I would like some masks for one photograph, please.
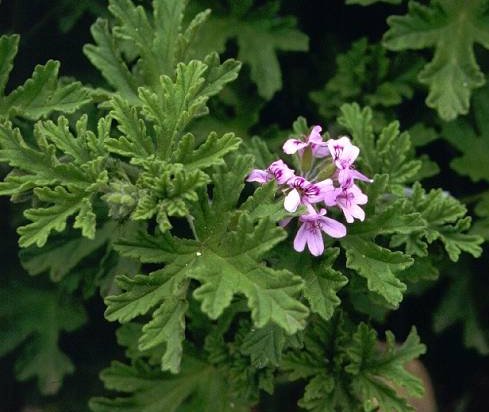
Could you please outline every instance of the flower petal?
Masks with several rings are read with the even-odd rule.
[[[349,165],[353,164],[357,157],[358,157],[360,150],[357,146],[350,144],[349,146],[345,146],[345,147],[341,156],[343,160],[349,163]]]
[[[284,208],[289,212],[295,212],[300,204],[301,198],[299,193],[296,189],[292,189],[287,195],[284,200]]]
[[[323,143],[323,140],[321,135],[322,127],[317,125],[313,127],[307,139],[307,142],[310,144],[314,143],[317,144]]]
[[[353,185],[348,191],[354,195],[353,202],[353,203],[362,205],[367,203],[368,201],[368,196],[364,194],[361,190],[357,185]]]
[[[307,238],[307,232],[306,223],[305,223],[300,226],[299,230],[298,230],[294,240],[294,248],[297,252],[301,252],[304,250]]]
[[[307,244],[310,252],[313,256],[317,256],[321,255],[324,251],[324,244],[321,231],[317,227],[313,226],[313,228],[308,228],[307,235]]]
[[[257,169],[253,169],[248,176],[246,180],[247,182],[251,182],[266,183],[267,181],[267,172],[264,170]]]
[[[351,176],[355,179],[371,183],[373,182],[373,179],[371,179],[366,176],[358,171],[354,169],[350,169]]]
[[[338,205],[341,209],[344,215],[346,220],[348,223],[352,223],[354,222],[354,218],[351,213],[350,207],[341,202],[339,202]]]
[[[312,152],[314,157],[318,158],[322,158],[327,156],[331,153],[330,152],[326,144],[324,142],[320,144],[312,144]]]
[[[365,217],[365,213],[363,209],[359,206],[357,204],[353,204],[350,208],[350,212],[353,217],[360,220],[360,221],[364,221]]]
[[[299,149],[302,149],[308,146],[308,144],[300,140],[296,139],[289,139],[284,143],[283,147],[283,151],[287,154],[292,154],[296,153]]]
[[[322,217],[321,220],[321,229],[330,236],[334,238],[340,238],[345,236],[347,232],[345,225],[333,219],[326,217]]]

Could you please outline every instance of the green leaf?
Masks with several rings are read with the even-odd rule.
[[[368,107],[361,108],[358,104],[354,103],[352,104],[345,104],[341,106],[341,117],[338,118],[338,123],[344,127],[350,132],[355,144],[360,148],[360,152],[369,172],[380,173],[377,169],[378,164],[374,134],[372,124],[372,110]]]
[[[128,101],[121,98],[116,95],[110,102],[111,109],[110,116],[116,120],[118,124],[117,128],[123,134],[117,138],[110,138],[106,139],[105,144],[109,151],[123,156],[139,158],[146,158],[154,154],[155,147],[151,137],[147,134],[146,125],[139,112],[137,107],[132,106]]]
[[[112,29],[110,29],[107,20],[98,19],[91,29],[96,45],[86,45],[83,50],[90,60],[101,72],[108,83],[119,92],[132,105],[140,105],[137,88],[143,85],[152,89],[159,87],[161,75],[173,77],[177,63],[189,63],[199,30],[209,15],[209,10],[197,14],[185,28],[182,24],[187,1],[181,0],[159,0],[153,2],[153,12],[151,16],[141,5],[136,6],[132,0],[110,0],[109,9],[114,16],[116,21]],[[230,81],[228,76],[224,74],[219,81],[223,83]],[[225,72],[230,67],[228,63]]]
[[[391,332],[386,332],[386,344],[377,341],[377,334],[373,329],[362,323],[356,327],[341,311],[328,322],[312,317],[305,332],[304,345],[300,352],[290,351],[283,356],[282,368],[290,373],[289,379],[294,380],[308,378],[304,395],[299,401],[299,406],[314,412],[345,410],[357,412],[371,410],[380,407],[398,411],[414,411],[396,389],[404,388],[404,393],[416,396],[422,395],[423,389],[422,382],[405,369],[405,364],[425,352],[425,346],[420,344],[414,328],[404,343],[398,347]]]
[[[45,290],[18,285],[0,289],[0,337],[2,344],[0,351],[0,357],[22,344],[22,349],[16,360],[15,368],[16,378],[24,382],[36,376],[40,392],[46,395],[53,394],[60,389],[64,376],[73,373],[74,366],[70,359],[59,349],[58,342],[60,336],[63,331],[73,331],[85,323],[86,315],[83,306],[69,296],[63,296],[54,289]],[[16,298],[16,303],[12,304],[12,297]]]
[[[487,102],[489,95],[489,87],[484,87],[474,94],[474,109],[475,127],[471,126],[466,119],[459,119],[456,121],[448,123],[444,123],[442,133],[443,137],[451,143],[463,155],[452,160],[450,166],[458,173],[464,176],[468,176],[472,181],[477,182],[481,180],[489,181],[489,129],[486,125],[486,119],[488,107]]]
[[[198,242],[186,239],[175,239],[168,233],[153,236],[141,231],[131,231],[127,236],[114,242],[114,249],[123,256],[139,260],[143,263],[170,263],[180,256],[195,253],[198,249]]]
[[[200,40],[201,53],[207,53],[212,50],[224,51],[227,40],[235,38],[239,48],[238,59],[251,67],[251,78],[257,85],[259,95],[268,100],[282,87],[282,78],[279,61],[277,55],[279,51],[308,51],[308,37],[296,29],[296,20],[292,17],[277,17],[279,3],[274,1],[252,11],[245,7],[244,10],[239,11],[235,9],[228,15],[212,15],[206,25],[202,28]]]
[[[165,300],[161,306],[153,313],[153,319],[143,327],[143,333],[139,341],[139,349],[143,351],[156,347],[162,343],[166,343],[166,350],[161,360],[162,370],[168,370],[174,373],[178,373],[180,369],[180,364],[183,351],[183,342],[185,335],[185,315],[188,308],[187,302],[182,299],[170,298]]]
[[[242,293],[247,297],[249,306],[254,324],[258,327],[262,327],[270,322],[274,322],[290,334],[304,328],[308,312],[306,307],[293,297],[301,291],[303,283],[301,279],[284,270],[279,271],[257,264],[250,258],[245,256],[227,257],[222,257],[211,251],[205,251],[193,264],[189,276],[201,282],[201,286],[195,290],[194,295],[196,299],[202,302],[202,311],[215,320],[231,302],[234,293]]]
[[[488,4],[482,0],[476,0],[468,3],[461,0],[442,0],[427,6],[414,1],[410,1],[408,14],[404,16],[392,16],[387,20],[390,28],[384,35],[383,42],[388,49],[397,51],[411,49],[435,48],[433,60],[423,68],[419,75],[419,81],[429,86],[429,94],[426,100],[428,106],[437,110],[440,117],[446,120],[452,120],[460,114],[466,114],[469,109],[469,101],[472,90],[482,86],[486,80],[476,61],[474,53],[474,42],[489,49],[489,33],[484,22],[487,18]]]
[[[414,158],[410,137],[407,132],[400,133],[399,122],[395,121],[383,128],[378,136],[374,135],[372,124],[372,110],[368,107],[361,109],[357,103],[345,104],[341,106],[341,116],[337,121],[351,133],[354,142],[360,149],[362,166],[365,166],[366,171],[369,175],[385,173],[389,175],[389,184],[393,192],[402,193],[406,182],[413,181],[422,166],[421,161]]]
[[[422,230],[426,228],[427,224],[422,218],[421,214],[416,212],[410,213],[409,203],[405,199],[397,199],[382,210],[378,211],[374,215],[370,216],[363,222],[358,222],[351,226],[348,234],[355,235],[366,235],[373,237],[383,234],[408,234]]]
[[[304,271],[304,296],[309,302],[312,312],[319,314],[324,320],[328,320],[333,316],[335,308],[340,305],[341,302],[336,293],[348,283],[348,279],[340,272],[331,267],[339,253],[339,249],[328,249],[325,254],[324,261],[318,265],[311,266]]]
[[[3,97],[10,73],[13,67],[13,61],[17,53],[19,41],[19,35],[2,35],[0,38],[0,102],[0,107],[4,106],[3,105]],[[0,109],[0,112],[3,112],[3,109]]]
[[[299,400],[298,404],[300,407],[313,412],[336,412],[340,406],[346,410],[354,412],[358,410],[355,400],[350,397],[342,387],[341,382],[337,382],[330,376],[325,373],[321,374],[318,374],[311,379],[306,386],[303,398]]]
[[[485,355],[489,354],[489,337],[481,321],[475,302],[476,301],[470,275],[464,272],[462,276],[456,276],[450,281],[450,285],[438,307],[433,314],[433,327],[436,333],[440,333],[454,324],[462,321],[464,330],[464,343],[467,347],[476,349],[480,354]]]
[[[366,278],[369,290],[380,294],[393,308],[397,307],[402,300],[406,285],[396,277],[396,273],[410,266],[413,262],[412,258],[400,252],[393,252],[388,249],[379,246],[372,242],[359,237],[349,237],[341,242],[346,251],[347,261],[347,267],[355,270],[362,277]]]
[[[479,236],[466,233],[470,226],[470,217],[465,217],[466,209],[464,205],[449,194],[439,189],[426,193],[419,184],[415,184],[411,195],[409,208],[414,212],[420,213],[427,226],[422,230],[408,234],[396,234],[391,239],[390,245],[395,247],[404,244],[407,253],[426,257],[428,253],[428,245],[436,240],[440,240],[444,245],[449,256],[452,261],[457,261],[462,250],[478,257],[482,253],[481,244],[484,239]]]
[[[241,346],[241,351],[245,354],[250,356],[253,365],[258,368],[262,368],[270,364],[275,366],[279,365],[282,356],[282,352],[286,345],[287,338],[283,329],[273,324],[268,324],[263,327],[257,329],[253,328],[245,337]]]
[[[318,104],[320,113],[324,116],[329,117],[337,115],[339,109],[342,104],[355,101],[364,105],[385,110],[385,108],[399,105],[405,99],[410,99],[413,95],[417,72],[420,67],[420,58],[408,58],[403,56],[402,60],[388,57],[385,48],[378,44],[369,44],[365,37],[353,43],[347,52],[340,54],[336,57],[336,68],[335,75],[327,81],[323,88],[310,93],[311,99]]]
[[[56,237],[52,237],[43,248],[39,248],[32,246],[20,251],[20,258],[22,266],[27,270],[30,275],[37,275],[47,271],[52,281],[59,281],[67,275],[84,259],[108,241],[114,230],[114,225],[109,223],[98,230],[94,239],[89,239],[82,237],[75,233],[69,233]]]
[[[71,113],[90,101],[88,91],[78,82],[68,83],[64,85],[58,80],[59,62],[51,60],[45,65],[39,65],[35,67],[32,77],[6,97],[4,103],[8,111],[12,111],[14,115],[19,115],[27,118],[31,120],[36,120],[49,114],[54,111],[67,113]]]
[[[109,30],[109,26],[107,20],[103,19],[97,19],[90,29],[93,38],[94,38],[96,45],[88,44],[84,46],[83,51],[90,61],[102,74],[107,82],[118,91],[120,92],[123,97],[132,103],[138,103],[137,90],[137,86],[133,77],[122,58],[116,43]]]
[[[140,56],[140,67],[146,82],[152,85],[157,83],[159,75],[163,73],[160,70],[156,56],[153,49],[154,35],[154,29],[147,14],[142,6],[135,6],[131,0],[111,0],[109,4],[109,10],[116,18],[118,23],[114,28],[114,34],[118,37],[127,41],[130,41],[137,51]],[[168,21],[163,22],[159,21],[160,24],[175,24],[174,22]],[[181,0],[177,0],[173,4],[181,4]]]
[[[139,89],[139,96],[143,104],[143,112],[147,118],[155,122],[158,127],[156,142],[156,151],[161,158],[166,159],[170,157],[191,120],[209,113],[206,103],[209,98],[219,92],[225,84],[235,79],[240,68],[240,64],[233,60],[228,60],[221,64],[216,54],[208,57],[204,62],[193,60],[187,64],[181,63],[177,65],[175,80],[168,76],[162,76],[158,85],[152,88],[143,87]]]
[[[140,315],[144,315],[155,306],[160,305],[153,313],[153,319],[143,327],[142,334],[139,340],[139,349],[144,351],[165,343],[166,347],[161,359],[162,370],[169,370],[175,374],[179,371],[181,358],[183,350],[182,343],[184,339],[185,323],[185,314],[188,306],[185,297],[188,285],[185,279],[188,262],[181,258],[178,261],[160,270],[147,275],[138,275],[132,279],[126,276],[119,276],[117,280],[118,286],[124,290],[122,294],[107,297],[105,301],[107,305],[107,309],[105,313],[106,318],[111,321],[118,320],[123,323],[131,320]]]
[[[352,389],[363,399],[364,406],[380,405],[387,410],[402,412],[407,411],[414,411],[414,408],[398,395],[392,386],[403,387],[410,395],[418,397],[422,396],[424,391],[422,382],[405,369],[405,364],[426,352],[426,347],[420,343],[415,329],[413,328],[403,345],[398,347],[391,332],[386,333],[386,343],[384,352],[379,351],[375,332],[362,322],[353,335],[347,353],[351,361],[346,367],[346,371],[353,375]],[[388,386],[385,381],[390,382]]]
[[[11,166],[21,170],[13,170],[0,185],[0,192],[4,194],[17,195],[36,187],[40,187],[63,184],[77,191],[84,189],[91,191],[95,190],[107,180],[107,174],[105,170],[104,155],[100,146],[100,141],[104,136],[96,136],[90,131],[85,129],[87,119],[84,115],[76,124],[77,130],[77,139],[69,132],[67,118],[60,117],[57,124],[50,121],[37,123],[34,129],[34,136],[38,147],[32,147],[25,142],[20,133],[19,129],[12,129],[11,123],[0,124],[0,161],[8,162]],[[71,162],[66,158],[62,160],[57,157],[56,148],[65,153]],[[99,122],[100,133],[105,122],[102,118]]]
[[[109,296],[104,300],[107,306],[105,316],[108,320],[113,321],[117,320],[123,323],[127,322],[140,315],[145,314],[159,303],[169,298],[173,298],[175,292],[179,290],[178,286],[184,279],[184,273],[185,263],[178,262],[168,266],[163,269],[153,272],[148,275],[138,275],[132,278],[123,275],[116,278],[118,286],[122,291],[119,295]]]
[[[204,412],[228,412],[231,404],[236,412],[244,412],[249,410],[249,405],[244,405],[234,397],[232,391],[221,372],[208,363],[196,359],[188,355],[183,363],[181,373],[175,376],[171,376],[155,370],[140,362],[132,366],[126,365],[119,362],[115,362],[101,373],[101,377],[107,388],[130,394],[128,396],[111,399],[103,398],[93,398],[90,402],[90,409],[94,412],[151,412],[156,411],[175,412],[179,410],[187,411],[198,410]]]
[[[220,137],[216,133],[212,132],[207,138],[199,147],[195,149],[195,138],[190,134],[185,135],[182,139],[174,155],[175,161],[179,163],[183,163],[187,169],[204,169],[210,167],[224,164],[224,156],[231,152],[237,150],[242,141],[232,133],[227,133]]]
[[[67,219],[71,216],[77,214],[77,219],[80,215],[82,216],[74,226],[82,229],[82,234],[87,237],[93,238],[95,233],[95,224],[94,217],[87,220],[84,216],[85,211],[83,209],[86,201],[83,194],[67,192],[63,187],[59,186],[54,189],[44,188],[38,188],[34,191],[36,195],[41,201],[46,202],[54,203],[54,205],[44,208],[32,208],[25,211],[24,216],[32,222],[24,226],[19,227],[17,231],[20,235],[19,244],[22,247],[27,247],[35,244],[39,247],[44,246],[52,230],[53,231],[62,232],[66,227]]]
[[[288,216],[288,214],[283,207],[283,202],[277,201],[275,197],[277,189],[276,183],[272,181],[258,187],[253,194],[243,204],[240,209],[248,212],[251,218],[256,219],[267,217],[276,222]]]
[[[162,161],[157,161],[152,158],[140,161],[143,171],[139,175],[136,184],[139,190],[135,202],[138,202],[131,215],[132,220],[146,220],[155,216],[158,223],[159,231],[164,232],[171,228],[168,216],[174,216],[184,217],[189,214],[189,206],[190,202],[196,201],[198,197],[197,190],[205,186],[209,181],[208,175],[198,169],[194,170],[188,170],[181,164],[173,164]]]

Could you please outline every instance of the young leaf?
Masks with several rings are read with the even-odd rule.
[[[184,136],[176,150],[174,156],[176,162],[184,164],[187,169],[204,169],[210,167],[224,164],[224,156],[231,152],[237,150],[242,141],[232,133],[227,133],[220,137],[213,131],[199,147],[195,149],[195,138],[190,134]]]
[[[4,101],[5,110],[3,114],[19,115],[27,118],[31,120],[36,120],[47,115],[52,112],[58,112],[71,113],[91,100],[88,91],[78,82],[69,83],[64,85],[58,80],[59,62],[50,60],[45,66],[37,65],[31,78],[12,92]]]
[[[216,55],[210,57],[204,62],[193,60],[187,64],[179,63],[177,67],[175,80],[168,76],[164,75],[158,85],[152,88],[145,87],[139,88],[139,96],[142,102],[143,112],[148,119],[153,121],[157,125],[156,152],[162,159],[168,159],[172,153],[178,141],[182,138],[183,134],[191,120],[209,113],[206,103],[210,97],[219,92],[226,83],[235,79],[240,68],[240,64],[232,59],[221,64]],[[216,69],[219,73],[216,77]]]
[[[137,104],[139,100],[137,96],[137,85],[135,80],[121,56],[121,52],[110,32],[107,20],[99,18],[92,26],[90,30],[95,41],[96,45],[88,44],[84,46],[83,51],[93,65],[100,70],[107,82],[120,93],[123,97],[133,104]]]
[[[148,135],[145,122],[142,118],[137,107],[131,105],[128,100],[125,100],[116,95],[110,101],[111,110],[110,114],[118,123],[117,129],[123,134],[117,138],[110,138],[106,139],[105,144],[108,150],[112,152],[123,156],[137,158],[145,158],[154,154],[155,148],[152,138]]]
[[[83,236],[93,239],[95,232],[95,219],[84,219],[82,214],[85,213],[83,207],[88,203],[90,210],[91,210],[90,202],[84,197],[84,193],[68,192],[62,186],[58,186],[53,189],[47,188],[37,188],[34,192],[41,201],[54,204],[46,208],[32,208],[25,211],[24,216],[32,222],[17,229],[20,236],[18,244],[22,247],[27,247],[35,244],[39,247],[43,247],[52,231],[62,232],[66,227],[66,222],[69,217],[76,214],[76,217],[82,216],[81,220],[76,220],[74,227],[81,228]]]
[[[404,16],[390,16],[387,21],[391,29],[384,34],[383,43],[388,49],[395,50],[435,48],[433,60],[423,68],[418,77],[420,81],[429,86],[429,94],[425,103],[430,107],[436,109],[440,117],[445,120],[452,120],[461,114],[466,114],[469,109],[469,101],[472,90],[483,85],[485,81],[484,76],[476,61],[474,53],[474,44],[478,43],[488,50],[489,46],[489,34],[485,21],[488,11],[488,4],[483,0],[478,0],[469,2],[444,0],[426,6],[414,1],[410,1],[408,14]]]

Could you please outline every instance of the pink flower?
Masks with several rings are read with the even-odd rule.
[[[338,139],[331,139],[327,141],[327,144],[335,164],[338,169],[337,173],[335,175],[342,187],[349,187],[353,184],[354,180],[360,180],[371,183],[373,180],[354,169],[353,164],[358,156],[359,154],[359,148],[353,145],[348,137],[344,136]]]
[[[336,205],[340,207],[348,223],[353,223],[355,218],[361,221],[365,220],[365,211],[358,205],[363,205],[367,203],[368,199],[367,195],[364,194],[357,185],[353,184],[349,187],[341,188],[336,189]]]
[[[324,142],[322,138],[321,133],[322,128],[319,126],[314,126],[305,141],[300,140],[291,138],[286,141],[283,146],[283,151],[287,154],[293,154],[297,152],[301,155],[306,147],[311,146],[312,152],[314,157],[321,158],[327,156],[329,152],[326,142]]]
[[[254,169],[251,171],[246,180],[246,181],[251,182],[257,182],[262,184],[270,181],[274,179],[280,184],[284,184],[290,179],[294,176],[294,171],[287,166],[282,160],[277,160],[270,165],[266,170]]]
[[[310,208],[309,213],[305,215],[300,216],[299,220],[303,223],[302,224],[298,231],[294,240],[294,249],[299,252],[302,252],[307,244],[309,250],[312,255],[317,256],[321,255],[324,250],[322,231],[334,238],[340,238],[346,236],[346,227],[341,223],[325,216],[326,210],[322,208],[318,214],[313,208]]]
[[[292,189],[286,196],[284,200],[284,208],[290,212],[295,212],[301,203],[306,205],[319,202],[323,200],[323,193],[329,191],[334,186],[330,178],[317,183],[312,183],[301,177],[295,177],[289,180],[288,184]]]
[[[373,180],[364,175],[355,169],[351,168],[343,169],[338,171],[337,175],[339,183],[343,187],[350,187],[354,182],[354,180],[359,180],[371,183],[373,182]]]
[[[338,139],[329,139],[326,143],[328,147],[334,162],[336,166],[340,169],[349,169],[354,162],[358,156],[360,151],[358,147],[353,145],[348,137],[344,136]]]

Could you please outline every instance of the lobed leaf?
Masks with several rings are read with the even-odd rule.
[[[408,13],[404,16],[392,16],[387,20],[390,28],[384,35],[383,43],[388,49],[397,51],[409,49],[435,48],[433,60],[425,66],[418,76],[420,82],[426,84],[429,88],[429,93],[425,103],[430,107],[436,109],[440,117],[445,120],[453,120],[459,115],[468,113],[471,92],[484,84],[485,79],[476,61],[474,53],[474,43],[478,43],[489,49],[489,35],[484,22],[487,17],[488,5],[484,0],[479,0],[468,3],[464,1],[441,1],[434,3],[430,6],[426,6],[414,1],[410,1]]]

